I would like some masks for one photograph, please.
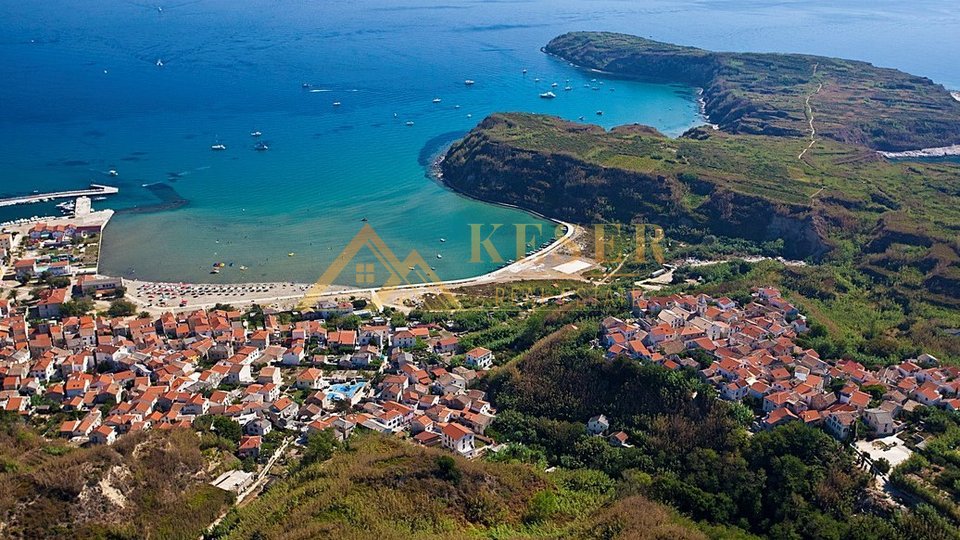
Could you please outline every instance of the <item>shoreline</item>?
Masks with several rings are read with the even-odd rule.
[[[458,287],[530,279],[525,273],[536,269],[531,267],[569,242],[576,234],[578,229],[576,225],[514,205],[475,197],[455,189],[443,182],[443,176],[440,167],[446,154],[445,150],[431,163],[427,175],[455,194],[484,203],[517,210],[564,228],[564,232],[548,245],[514,262],[480,275],[436,282],[414,283],[385,287],[360,288],[334,284],[327,290],[311,293],[315,284],[298,282],[247,282],[223,284],[152,281],[119,277],[127,288],[129,298],[142,309],[165,311],[184,311],[210,308],[219,303],[230,304],[236,307],[255,304],[266,306],[274,304],[295,309],[308,299],[311,304],[321,299],[340,296],[375,295],[382,293],[410,291],[427,293],[433,290],[440,292],[447,287]]]
[[[955,145],[898,152],[890,152],[878,151],[878,154],[886,158],[891,159],[918,158],[934,158],[960,156],[960,144]]]

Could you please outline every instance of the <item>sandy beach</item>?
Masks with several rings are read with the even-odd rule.
[[[475,277],[431,283],[418,283],[389,287],[359,288],[337,285],[315,288],[314,284],[290,282],[221,284],[200,284],[144,281],[131,279],[123,279],[128,298],[141,309],[153,313],[157,312],[208,309],[219,303],[240,307],[254,304],[284,310],[312,304],[324,298],[344,298],[355,297],[368,299],[379,305],[403,306],[409,299],[415,302],[425,294],[435,294],[459,287],[535,279],[582,279],[579,275],[596,265],[586,257],[568,253],[566,249],[583,230],[572,224],[559,222],[567,228],[565,234],[545,248],[495,271]]]

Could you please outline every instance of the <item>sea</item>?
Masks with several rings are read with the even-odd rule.
[[[546,218],[466,198],[447,189],[430,175],[432,163],[451,144],[493,111],[536,112],[610,127],[635,122],[651,125],[673,137],[702,122],[695,89],[679,85],[618,80],[571,66],[540,51],[553,36],[574,30],[609,30],[716,50],[800,52],[860,59],[926,76],[951,88],[960,88],[960,63],[952,61],[960,45],[960,19],[954,1],[690,0],[493,0],[144,0],[2,2],[0,10],[0,196],[83,188],[94,182],[115,186],[121,191],[93,205],[117,211],[104,234],[100,272],[129,278],[185,282],[315,281],[324,276],[342,284],[382,284],[400,264],[428,265],[440,280],[478,276],[517,256],[516,229],[523,225],[533,246],[559,234]],[[59,213],[52,202],[0,208],[0,221]],[[211,274],[214,263],[224,263],[219,274]],[[552,90],[555,100],[539,97]],[[254,149],[261,140],[269,150]]]

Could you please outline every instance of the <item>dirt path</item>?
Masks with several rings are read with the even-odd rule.
[[[814,113],[811,104],[811,99],[821,91],[824,83],[820,82],[817,89],[806,97],[805,102],[805,112],[808,119],[810,134],[810,144],[799,154],[798,159],[802,160],[807,152],[813,147],[816,142],[816,130],[814,124]],[[817,74],[818,64],[814,64],[812,76],[815,78]]]

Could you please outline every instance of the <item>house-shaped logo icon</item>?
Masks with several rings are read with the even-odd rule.
[[[306,294],[301,303],[301,307],[308,307],[324,295],[350,292],[333,284],[338,281],[342,284],[353,281],[358,289],[382,289],[407,285],[430,284],[438,284],[442,281],[415,249],[402,261],[398,258],[369,224],[364,224],[360,231],[352,239]],[[363,252],[364,258],[358,258]]]

